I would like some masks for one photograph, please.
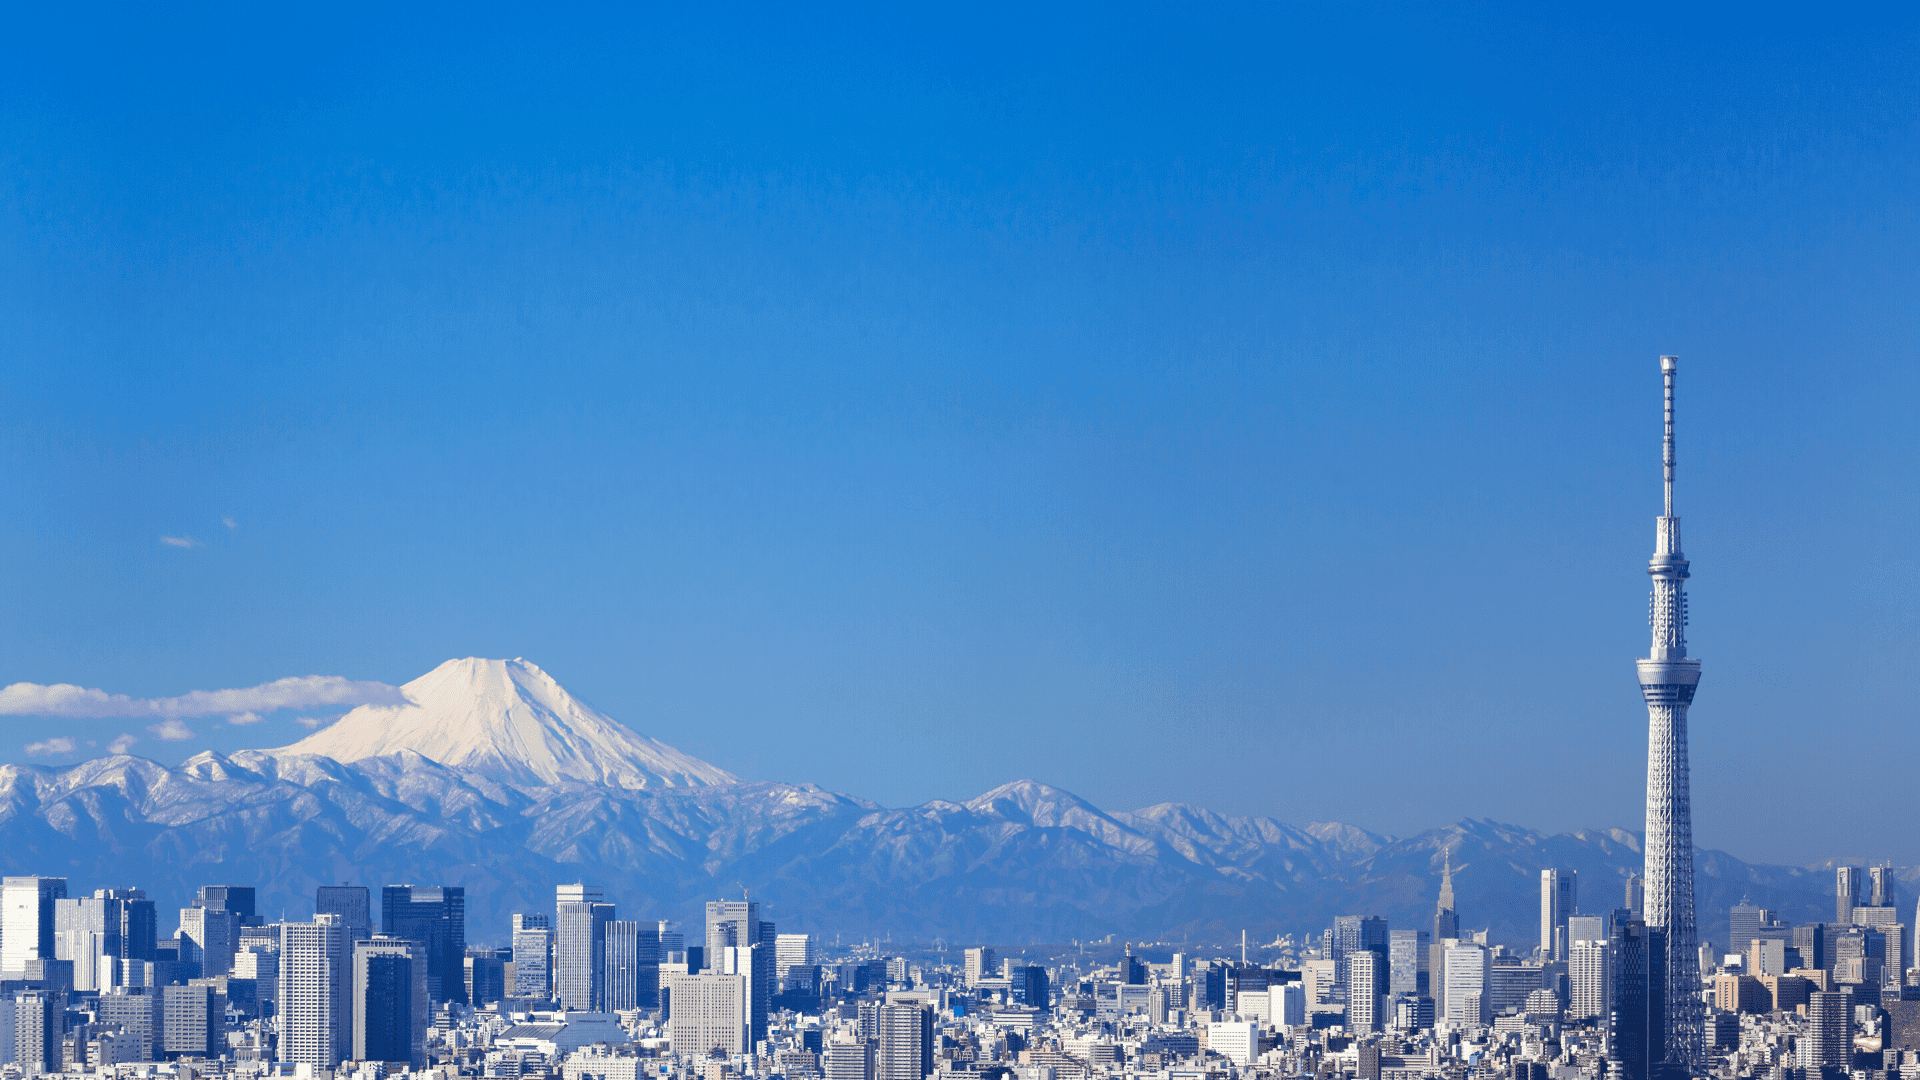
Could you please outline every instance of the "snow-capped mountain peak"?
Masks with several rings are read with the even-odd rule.
[[[732,774],[629,729],[571,695],[541,668],[521,658],[506,660],[467,658],[450,660],[403,686],[409,704],[398,706],[362,706],[297,743],[268,752],[276,756],[314,753],[345,763],[411,751],[446,766],[516,784],[580,781],[630,789],[738,783]]]

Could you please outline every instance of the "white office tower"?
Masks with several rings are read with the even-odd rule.
[[[0,879],[0,973],[25,972],[34,961],[57,959],[55,947],[56,901],[65,897],[67,881],[63,878],[32,876],[6,876]]]
[[[1211,1052],[1219,1053],[1235,1064],[1241,1066],[1251,1066],[1258,1053],[1258,1029],[1256,1024],[1242,1021],[1208,1022],[1206,1048]]]
[[[1545,960],[1558,961],[1567,959],[1566,950],[1568,919],[1577,908],[1577,877],[1574,871],[1547,868],[1540,873],[1540,953]]]
[[[749,1052],[750,976],[730,974],[672,974],[665,979],[670,1007],[669,1036],[674,1051],[683,1059],[699,1060],[717,1050],[728,1056]]]
[[[1306,987],[1296,982],[1269,989],[1270,1005],[1273,1026],[1284,1028],[1307,1024],[1308,1007]]]
[[[74,990],[79,991],[98,991],[116,985],[118,965],[110,963],[102,966],[101,960],[122,957],[123,901],[119,898],[97,895],[77,898],[54,899],[54,957],[73,962]]]
[[[1348,997],[1345,1016],[1347,1034],[1354,1035],[1378,1032],[1383,1028],[1381,1012],[1382,997],[1378,992],[1380,959],[1376,953],[1362,949],[1346,956]]]
[[[216,977],[230,974],[232,959],[237,947],[240,927],[240,916],[237,912],[195,906],[180,909],[179,937],[192,941],[195,958],[200,962],[202,977]]]
[[[933,1071],[932,1046],[932,1014],[926,1007],[912,1004],[887,1004],[876,1011],[876,1080],[920,1080]]]
[[[65,994],[58,991],[25,991],[14,997],[14,1055],[12,1060],[27,1078],[47,1073],[59,1073],[63,1066],[63,1047]]]
[[[827,1044],[823,1049],[821,1060],[823,1080],[874,1080],[876,1063],[873,1043],[863,1040],[851,1042]]]
[[[788,968],[796,966],[810,966],[817,963],[816,953],[812,936],[808,934],[776,934],[775,957],[778,977],[784,981]]]
[[[514,985],[508,989],[516,997],[547,998],[551,992],[551,965],[553,942],[550,917],[540,913],[514,913],[512,917],[512,948],[514,968]]]
[[[964,959],[966,983],[970,986],[976,985],[980,980],[994,977],[996,971],[995,952],[991,947],[967,948]]]
[[[605,969],[606,1011],[618,1011],[658,1006],[659,969],[660,957],[657,921],[610,920],[606,925]]]
[[[710,969],[720,970],[713,961],[724,949],[758,947],[752,955],[754,965],[749,975],[752,980],[749,1021],[751,1030],[750,1041],[757,1042],[767,1037],[767,1004],[776,987],[774,946],[777,938],[775,924],[758,919],[759,906],[756,902],[711,901],[706,904],[705,956]]]
[[[254,980],[256,987],[256,998],[261,1002],[277,1002],[279,958],[277,949],[258,945],[248,945],[235,955],[232,973],[233,977]]]
[[[426,946],[419,942],[376,935],[369,939],[353,942],[352,1025],[352,1060],[410,1064],[414,1070],[427,1068],[426,1034],[431,1018]]]
[[[1567,1016],[1568,1020],[1605,1019],[1609,1010],[1609,958],[1607,942],[1603,939],[1583,939],[1572,942],[1568,970],[1569,1006]]]
[[[1444,1020],[1457,1026],[1469,1026],[1488,1023],[1484,1007],[1490,998],[1488,990],[1491,956],[1487,947],[1473,943],[1460,943],[1446,947],[1443,958],[1445,979]]]
[[[282,922],[280,926],[280,997],[278,1061],[330,1069],[350,1056],[353,1036],[351,927],[341,915],[317,914],[311,923]]]
[[[1689,615],[1684,587],[1690,567],[1682,552],[1680,520],[1672,511],[1675,468],[1674,397],[1677,357],[1663,355],[1664,407],[1663,471],[1665,512],[1657,519],[1656,550],[1648,568],[1654,584],[1649,610],[1653,644],[1648,658],[1637,661],[1639,680],[1649,712],[1648,772],[1645,853],[1644,919],[1649,928],[1665,931],[1666,955],[1667,1062],[1692,1077],[1706,1069],[1702,1043],[1703,1004],[1700,993],[1694,903],[1694,866],[1691,826],[1687,715],[1700,675],[1700,662],[1687,656],[1685,631]]]

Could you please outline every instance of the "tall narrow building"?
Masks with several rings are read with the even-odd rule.
[[[1656,551],[1647,568],[1653,583],[1650,611],[1652,642],[1650,657],[1637,661],[1639,681],[1649,712],[1649,734],[1644,901],[1644,920],[1649,929],[1661,932],[1665,947],[1666,1065],[1678,1075],[1700,1075],[1706,1064],[1702,1052],[1702,1021],[1694,904],[1694,867],[1690,808],[1687,717],[1700,674],[1700,662],[1687,656],[1685,633],[1688,615],[1685,588],[1689,565],[1682,552],[1680,520],[1672,510],[1675,469],[1674,398],[1677,357],[1661,356],[1665,401],[1663,452],[1664,512],[1657,520]]]
[[[1566,961],[1568,943],[1566,935],[1568,920],[1577,909],[1577,875],[1575,871],[1550,868],[1540,871],[1540,952],[1547,961]]]
[[[1436,911],[1432,941],[1437,944],[1446,939],[1458,937],[1458,922],[1451,876],[1450,857],[1450,848],[1444,854],[1443,875]]]

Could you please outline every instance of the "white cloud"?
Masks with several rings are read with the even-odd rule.
[[[331,723],[340,718],[339,716],[323,717],[300,716],[294,718],[297,723],[310,729],[315,729]]]
[[[125,754],[139,740],[129,733],[123,733],[110,742],[107,748],[110,754],[118,755]]]
[[[193,732],[181,721],[177,719],[170,719],[158,724],[149,726],[148,730],[160,739],[168,741],[181,741],[193,738]]]
[[[76,748],[76,742],[70,737],[55,737],[44,741],[30,743],[25,746],[25,751],[30,755],[72,753]]]
[[[67,684],[14,683],[0,690],[0,714],[76,718],[103,718],[170,719],[214,715],[234,716],[253,712],[266,713],[283,708],[306,708],[318,706],[400,705],[406,700],[400,689],[380,682],[350,680],[336,676],[306,676],[285,678],[250,688],[196,691],[176,697],[138,698]]]
[[[221,519],[222,524],[230,530],[235,530],[239,527],[236,519],[231,516],[223,516]]]
[[[176,537],[168,536],[161,536],[160,542],[165,545],[183,548],[191,548],[204,546],[202,542],[194,539],[189,536]]]
[[[263,718],[259,713],[250,711],[228,717],[227,722],[232,725],[243,726],[260,722]]]

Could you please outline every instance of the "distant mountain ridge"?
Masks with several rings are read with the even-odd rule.
[[[174,768],[123,755],[66,767],[0,766],[0,866],[7,873],[67,874],[74,890],[141,884],[166,908],[184,905],[201,883],[254,884],[263,914],[305,916],[317,884],[424,882],[466,886],[470,941],[503,941],[510,912],[550,909],[555,883],[585,879],[603,883],[624,917],[697,920],[700,902],[748,886],[783,930],[1011,944],[1122,934],[1135,940],[1228,941],[1245,928],[1257,938],[1316,932],[1339,913],[1385,914],[1394,926],[1430,927],[1443,850],[1451,852],[1462,923],[1520,945],[1537,937],[1537,870],[1551,865],[1577,870],[1584,910],[1617,907],[1622,881],[1640,868],[1639,836],[1619,829],[1549,835],[1489,821],[1464,821],[1402,840],[1331,821],[1299,827],[1263,817],[1234,817],[1179,803],[1111,813],[1044,782],[1017,780],[967,800],[893,809],[810,785],[748,782],[631,731],[579,702],[526,661],[452,661],[407,685],[411,706],[356,712],[289,748],[199,755]],[[1724,942],[1726,908],[1746,895],[1796,921],[1830,918],[1830,876],[1806,868],[1755,866],[1706,850],[1697,855],[1702,937]]]

